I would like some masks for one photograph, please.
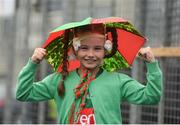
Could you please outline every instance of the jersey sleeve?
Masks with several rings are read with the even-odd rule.
[[[55,73],[51,74],[42,80],[37,82],[34,82],[34,78],[36,73],[36,71],[38,64],[32,62],[30,58],[27,64],[26,64],[20,72],[18,76],[16,88],[16,99],[20,101],[43,101],[51,99],[53,99],[56,91],[57,91],[57,84],[59,79],[57,73]]]
[[[121,75],[121,80],[122,84],[121,89],[122,99],[127,101],[133,104],[157,104],[160,100],[162,93],[162,73],[160,69],[157,60],[156,62],[150,63],[146,63],[147,67],[147,73],[146,75],[147,83],[144,85],[126,75],[122,76]]]

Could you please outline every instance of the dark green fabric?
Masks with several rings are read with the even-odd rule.
[[[89,92],[85,102],[86,103],[85,108],[93,108],[92,102],[90,98],[91,94],[90,96]]]

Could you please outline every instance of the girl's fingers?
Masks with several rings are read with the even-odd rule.
[[[150,47],[145,47],[147,48],[141,48],[138,53],[138,56],[144,60],[148,62],[152,62],[155,61],[155,58]]]
[[[39,51],[44,55],[46,55],[46,49],[40,48]]]
[[[40,63],[38,62],[42,61],[46,54],[46,49],[40,48],[36,48],[34,51],[34,52],[31,58],[32,60],[33,61],[37,63]]]
[[[44,51],[41,50],[37,51],[37,54],[40,56],[45,56],[46,54],[46,52]]]
[[[42,60],[45,55],[42,53],[41,52],[37,52],[36,55],[37,59]]]

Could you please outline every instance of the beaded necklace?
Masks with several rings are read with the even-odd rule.
[[[86,98],[88,94],[88,89],[91,81],[94,80],[94,77],[92,77],[92,72],[91,74],[90,70],[88,70],[85,68],[83,68],[82,74],[80,82],[80,84],[78,84],[74,90],[75,99],[71,107],[70,111],[69,118],[68,117],[69,124],[73,124],[77,123],[80,116],[81,112],[85,107],[86,104],[85,103]],[[79,107],[78,105],[78,109],[75,114],[75,111],[76,103],[80,98],[80,102],[81,100]]]

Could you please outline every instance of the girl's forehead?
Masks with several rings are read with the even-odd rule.
[[[74,29],[74,34],[76,37],[85,33],[94,33],[105,34],[105,29],[104,24],[94,24],[92,25],[87,25],[75,28]]]
[[[95,42],[100,43],[104,43],[105,39],[105,36],[101,34],[95,33],[87,33],[85,34],[84,34],[78,37],[78,39],[82,42],[80,43],[85,43],[83,42],[88,43],[93,43],[91,42],[95,43],[93,42],[97,43]]]
[[[85,39],[81,41],[81,45],[88,45],[99,46],[103,46],[104,44],[104,39],[100,38],[90,37],[92,38]]]
[[[81,37],[94,35],[98,35],[105,36],[105,34],[103,34],[96,32],[82,32],[84,33],[80,33],[74,37]]]

